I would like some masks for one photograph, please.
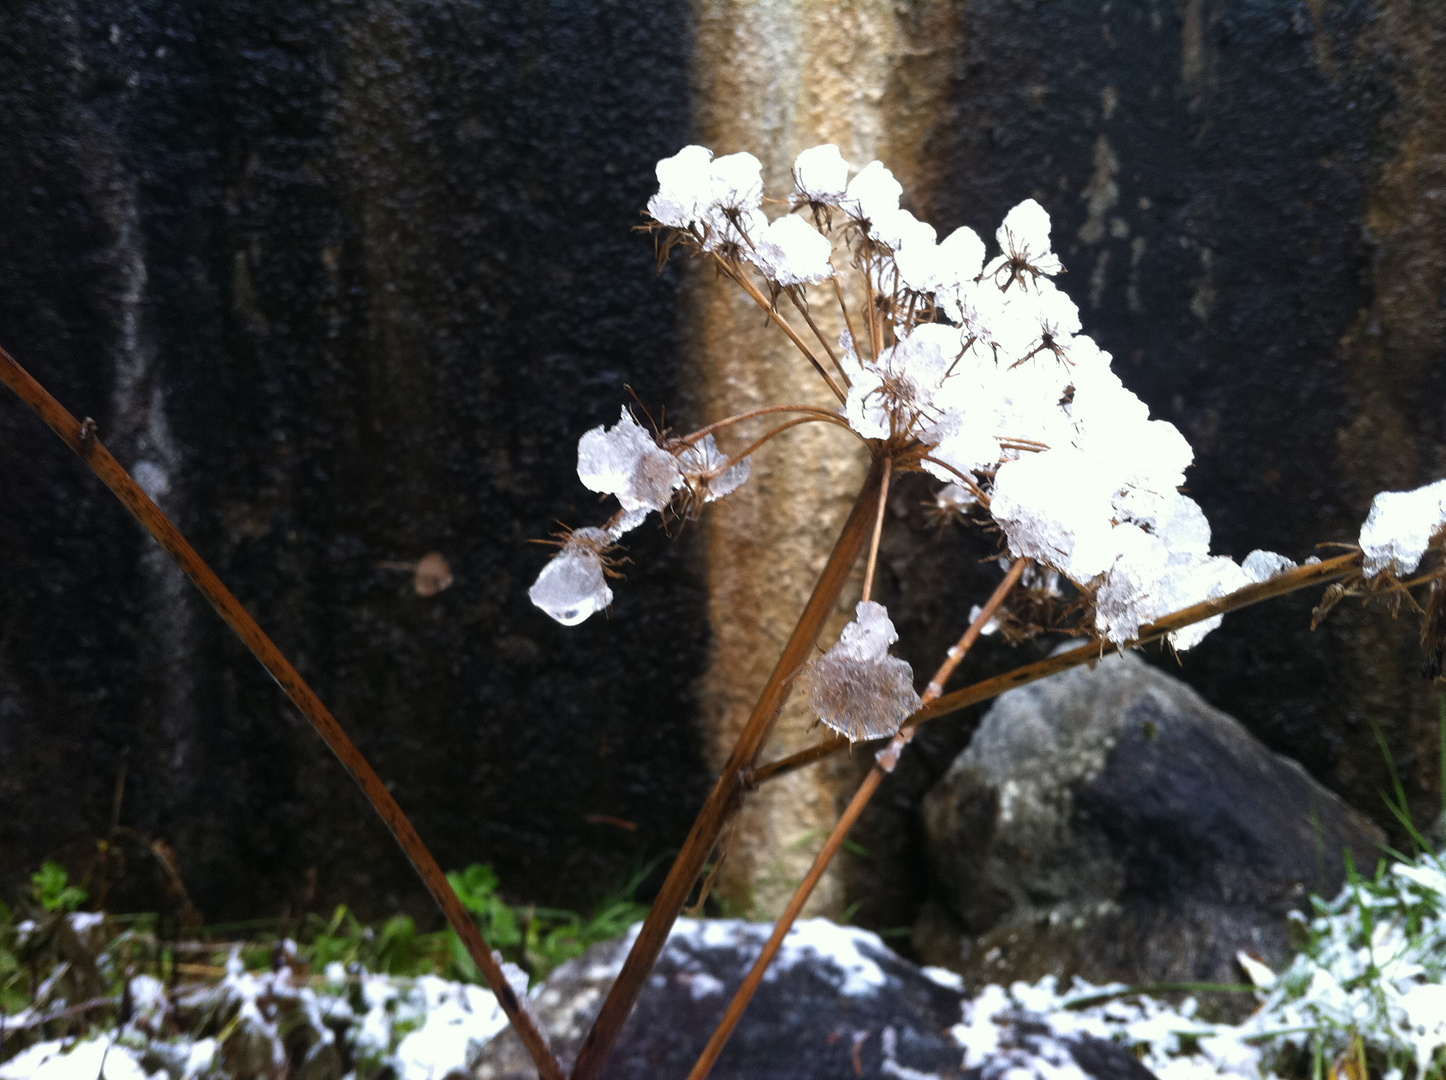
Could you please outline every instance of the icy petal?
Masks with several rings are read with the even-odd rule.
[[[712,197],[712,177],[711,173],[712,151],[702,146],[691,145],[685,147],[677,155],[659,160],[656,170],[660,190],[648,201],[648,213],[661,224],[685,229],[702,218],[705,210]]]
[[[897,633],[883,606],[867,600],[856,605],[856,619],[845,627],[837,644],[809,666],[809,703],[824,724],[853,741],[887,737],[897,733],[905,719],[920,707],[921,700],[913,688],[913,672],[907,661],[888,655],[888,646],[897,640]]]
[[[624,407],[618,424],[609,430],[600,426],[585,433],[578,442],[578,474],[585,486],[600,493],[616,495],[625,510],[660,510],[671,498],[672,494],[683,482],[683,475],[674,456],[659,447],[652,437]]]
[[[607,584],[600,550],[610,541],[607,534],[597,529],[580,529],[575,531],[562,549],[542,570],[529,592],[532,603],[564,626],[574,626],[611,604],[613,595]]]

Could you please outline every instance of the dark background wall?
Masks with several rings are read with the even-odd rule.
[[[652,187],[652,163],[688,140],[693,29],[684,2],[150,3],[8,4],[0,23],[0,339],[131,464],[168,489],[159,498],[354,733],[448,866],[491,860],[515,895],[573,904],[680,840],[705,782],[692,689],[708,658],[699,552],[650,532],[631,538],[629,578],[609,616],[565,632],[531,609],[523,595],[543,556],[524,541],[600,515],[571,472],[576,434],[613,416],[629,382],[649,405],[683,400],[675,276],[654,276],[650,244],[628,232]],[[1190,489],[1215,524],[1216,548],[1239,558],[1258,545],[1303,558],[1317,540],[1353,540],[1373,493],[1446,475],[1446,368],[1442,308],[1446,258],[1446,9],[1433,0],[969,0],[921,48],[951,72],[924,140],[917,208],[939,226],[992,230],[1008,207],[1031,193],[1052,211],[1070,293],[1127,382],[1196,446]],[[45,854],[77,860],[108,829],[117,770],[128,760],[122,823],[176,845],[185,878],[208,919],[269,912],[300,900],[315,866],[319,903],[346,898],[367,913],[422,903],[403,862],[308,728],[85,470],[19,405],[0,409],[0,876],[13,888]],[[1176,669],[1212,699],[1378,819],[1387,775],[1369,723],[1381,724],[1420,814],[1435,801],[1436,693],[1419,681],[1413,624],[1347,605],[1313,635],[1306,595],[1234,616]],[[906,484],[886,544],[884,589],[917,667],[939,654],[989,583],[974,540],[932,532]],[[923,894],[912,816],[917,795],[968,737],[968,715],[922,735],[865,829],[873,866],[853,869],[863,920],[900,926]],[[435,598],[416,597],[405,574],[377,567],[437,550],[451,561],[458,583]],[[133,865],[121,902],[155,904],[146,872]],[[639,823],[636,833],[587,819],[600,813]]]
[[[76,413],[95,417],[103,440],[162,492],[161,502],[349,728],[448,867],[490,860],[513,893],[580,904],[683,835],[702,776],[691,687],[705,656],[703,599],[684,544],[640,534],[628,580],[608,618],[566,631],[532,608],[524,593],[546,556],[528,541],[602,513],[573,474],[577,433],[615,415],[628,381],[650,405],[676,397],[674,278],[656,278],[650,243],[629,233],[653,185],[652,165],[686,136],[688,29],[677,3],[168,3],[4,4],[0,33],[0,340]],[[402,858],[337,765],[256,664],[85,469],[17,401],[0,408],[0,874],[12,889],[47,855],[80,864],[109,826],[116,775],[129,762],[120,822],[176,847],[183,876],[207,920],[271,913],[302,900],[314,866],[318,904],[345,898],[367,914],[425,902]],[[409,575],[377,566],[437,550],[452,563],[456,586],[430,599],[414,594]],[[156,905],[151,870],[135,848],[115,904]],[[638,823],[636,832],[586,820],[598,813]]]

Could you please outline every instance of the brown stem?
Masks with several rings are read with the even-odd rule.
[[[844,322],[856,352],[860,349],[861,345],[850,317],[838,276],[836,273],[832,280],[834,288],[839,304]]]
[[[841,403],[846,400],[846,394],[836,383],[803,339],[762,294],[748,277],[746,271],[734,267],[725,259],[715,256],[718,263],[725,271],[783,331],[814,367]]]
[[[883,474],[876,518],[871,539],[862,594],[862,601],[870,601],[883,527],[893,463],[891,456],[883,459]]]
[[[231,629],[239,636],[329,746],[387,826],[471,955],[546,1080],[562,1080],[564,1073],[530,1015],[507,982],[498,963],[428,848],[389,790],[317,695],[174,525],[96,437],[94,421],[79,422],[1,347],[0,378],[86,463],[185,572]]]
[[[757,408],[716,421],[678,439],[679,444],[690,445],[712,433],[737,423],[763,415],[784,412],[803,413],[845,423],[838,413],[832,410],[816,406],[799,404],[769,406]]]
[[[785,431],[803,424],[817,422],[824,422],[824,417],[807,416],[791,420],[769,431],[747,447],[732,457],[732,461],[742,461],[753,453],[764,444]],[[853,431],[845,424],[837,422],[851,432]]]
[[[1160,640],[1168,634],[1219,614],[1226,614],[1300,589],[1350,576],[1361,568],[1362,553],[1358,550],[1318,563],[1305,565],[1215,599],[1208,600],[1165,617],[1145,627],[1134,645],[1140,646]],[[1119,647],[1111,643],[1092,641],[1076,649],[1023,666],[944,695],[918,711],[906,721],[906,726],[914,726],[993,698],[1009,690],[1119,651]],[[828,757],[849,744],[831,736],[803,750],[750,771],[746,778],[752,785],[771,780]]]
[[[666,940],[722,830],[735,813],[743,793],[745,771],[753,764],[786,698],[791,681],[808,658],[866,540],[878,497],[882,468],[874,462],[832,552],[799,619],[722,772],[693,825],[578,1056],[571,1080],[597,1080]]]
[[[754,965],[733,998],[689,1075],[688,1080],[704,1080],[742,1016],[807,900],[887,774],[895,768],[902,750],[918,729],[902,728],[884,750],[877,754],[875,763],[838,821],[803,881],[794,893]],[[1020,578],[1028,560],[1019,558],[966,630],[956,646],[950,649],[927,689],[923,699],[926,703],[938,697],[940,688],[980,635],[983,626],[991,619]]]
[[[785,290],[795,306],[828,355],[843,382],[843,386],[847,388],[851,386],[851,381],[841,362],[828,340],[814,321],[806,305],[798,294],[800,287],[796,287]]]
[[[871,272],[872,257],[867,251],[866,246],[862,272],[864,277],[867,308],[865,314],[868,324],[873,360],[878,363],[881,353],[881,339],[882,333],[876,318],[876,305]]]

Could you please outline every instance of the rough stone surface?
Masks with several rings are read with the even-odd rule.
[[[796,946],[791,935],[710,1075],[725,1080],[836,1080],[840,1077],[957,1077],[964,1053],[946,1032],[960,1020],[963,993],[893,953],[872,933],[807,919],[801,926],[810,940],[835,947],[831,950]],[[609,1080],[646,1080],[686,1074],[771,931],[769,926],[733,920],[680,920],[603,1075]],[[565,1065],[571,1062],[631,942],[630,937],[596,947],[555,971],[530,1001],[533,1012],[553,1035],[553,1044]],[[494,1038],[468,1060],[475,1080],[532,1080],[537,1072],[510,1030]],[[1100,1040],[1084,1039],[1068,1048],[1085,1074],[1103,1080],[1152,1076],[1126,1052]],[[1012,1065],[1031,1048],[1027,1035],[1019,1036]],[[990,1076],[987,1062],[973,1076]]]
[[[1276,965],[1287,953],[1287,912],[1302,906],[1309,891],[1333,896],[1343,883],[1346,850],[1358,866],[1373,867],[1382,838],[1378,829],[1309,777],[1297,764],[1270,752],[1232,718],[1206,704],[1188,686],[1126,654],[1013,691],[994,704],[969,746],[925,800],[925,818],[942,904],[926,912],[916,929],[915,946],[930,962],[946,964],[978,982],[1079,975],[1093,982],[1242,981],[1234,955],[1244,949]]]

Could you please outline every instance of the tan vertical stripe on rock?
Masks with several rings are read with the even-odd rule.
[[[950,20],[947,4],[784,2],[780,0],[700,0],[696,60],[697,139],[719,154],[748,150],[760,158],[771,195],[790,190],[792,162],[798,151],[823,142],[835,142],[855,166],[881,156],[916,198],[917,152],[941,100]],[[703,694],[706,737],[716,767],[727,756],[807,597],[865,473],[866,456],[857,442],[839,428],[814,423],[792,430],[754,455],[752,481],[705,516],[714,653]],[[696,265],[688,298],[699,416],[712,420],[763,404],[805,401],[832,405],[833,399],[811,367],[739,289]],[[796,773],[751,795],[732,832],[714,894],[738,910],[766,917],[781,910],[836,819],[836,801],[858,774],[848,761]],[[764,756],[770,758],[797,749],[813,736],[813,719],[800,700],[787,705]],[[846,905],[839,880],[831,874],[816,891],[808,911],[838,916]],[[823,332],[835,340],[843,323],[827,292],[816,292],[812,308]],[[856,575],[822,641],[831,641],[851,613],[860,587]],[[724,438],[724,449],[736,451],[767,428],[760,424]]]

